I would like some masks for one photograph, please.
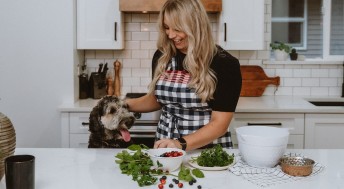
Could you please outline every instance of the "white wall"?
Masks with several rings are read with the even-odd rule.
[[[73,15],[74,1],[68,0],[15,0],[11,1],[5,0],[0,0],[0,81],[0,111],[10,118],[16,131],[17,137],[17,147],[60,147],[60,113],[56,108],[65,101],[74,101],[74,75],[75,69],[74,62],[76,50],[74,52],[74,19]]]

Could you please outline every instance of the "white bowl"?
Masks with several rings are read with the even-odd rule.
[[[243,158],[248,165],[256,167],[268,167],[270,168],[276,166],[281,158],[285,152],[288,142],[289,134],[289,130],[287,129],[263,126],[244,126],[236,129],[239,150]]]
[[[239,146],[240,153],[247,164],[254,167],[262,167],[266,168],[267,167],[269,168],[274,167],[278,164],[280,159],[283,155],[284,154],[286,149],[286,145],[280,146],[257,146],[249,144],[244,143],[240,143]]]
[[[161,165],[162,163],[162,167],[160,169],[171,172],[177,170],[180,166],[181,165],[186,154],[186,152],[180,149],[176,148],[159,148],[157,149],[150,149],[149,148],[148,153],[150,157],[153,162],[153,164],[157,169],[158,167],[157,162],[158,160]],[[173,151],[182,152],[183,154],[183,155],[176,157],[159,157],[163,154],[167,152],[171,152]]]
[[[262,146],[279,146],[284,145],[288,143],[289,133],[289,129],[285,128],[280,128],[265,126],[244,126],[236,129],[237,137],[238,135],[238,140],[244,141],[245,143],[257,145]]]

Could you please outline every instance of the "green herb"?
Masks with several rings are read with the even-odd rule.
[[[178,178],[179,180],[183,180],[188,182],[194,179],[192,175],[191,176],[191,172],[190,169],[182,165],[181,164],[180,170],[178,174]]]
[[[150,148],[144,145],[135,145],[135,144],[128,147],[129,150],[134,151],[129,153],[127,150],[123,150],[114,157],[118,158],[115,161],[119,166],[123,174],[131,175],[133,180],[137,182],[140,187],[147,186],[155,184],[158,179],[158,175],[170,175],[176,177],[180,180],[188,181],[192,181],[194,179],[193,175],[198,178],[204,178],[204,175],[202,171],[198,169],[194,169],[192,170],[186,167],[182,163],[179,171],[178,176],[172,174],[168,172],[164,172],[163,170],[158,168],[164,166],[158,161],[157,163],[158,169],[152,169],[153,163],[148,154],[143,151]]]
[[[199,156],[197,157],[192,157],[192,162],[197,162],[198,165],[206,167],[213,167],[218,166],[220,167],[230,165],[234,160],[234,154],[230,155],[225,151],[224,152],[223,148],[218,144],[211,148],[203,150]]]
[[[196,176],[198,178],[204,178],[205,177],[203,173],[200,169],[196,168],[192,170],[192,174]]]
[[[154,176],[157,175],[162,175],[164,171],[160,170],[151,169],[153,163],[148,154],[144,152],[142,152],[142,148],[146,150],[145,146],[137,145],[132,145],[127,148],[136,152],[134,153],[129,153],[126,149],[114,156],[119,159],[114,161],[119,165],[119,166],[122,172],[122,174],[132,175],[132,179],[137,182],[139,186],[145,186],[152,185],[157,181],[157,177]]]

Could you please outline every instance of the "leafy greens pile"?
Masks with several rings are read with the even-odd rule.
[[[227,166],[234,162],[234,154],[230,155],[225,151],[224,152],[223,148],[218,144],[213,147],[214,148],[209,148],[202,151],[201,154],[197,157],[192,157],[192,161],[195,162],[197,162],[198,165],[205,167],[214,167],[219,166],[217,167]]]
[[[147,186],[155,184],[158,179],[157,176],[162,175],[169,175],[173,176],[178,177],[179,180],[190,181],[194,179],[193,175],[198,178],[203,178],[204,176],[203,172],[198,169],[190,169],[182,165],[178,174],[178,176],[172,174],[168,172],[164,172],[162,169],[158,169],[163,166],[157,161],[158,168],[156,169],[152,168],[153,163],[149,156],[145,151],[150,148],[142,144],[138,145],[134,144],[130,146],[127,148],[133,152],[129,153],[127,150],[123,150],[114,157],[118,158],[115,161],[119,166],[123,174],[132,175],[132,179],[137,182],[140,187]]]

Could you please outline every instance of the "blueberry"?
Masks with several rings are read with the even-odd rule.
[[[173,184],[169,184],[169,187],[172,188],[173,188]]]
[[[198,185],[197,188],[200,189],[203,187],[200,185]]]
[[[193,181],[189,181],[189,185],[193,185]]]

